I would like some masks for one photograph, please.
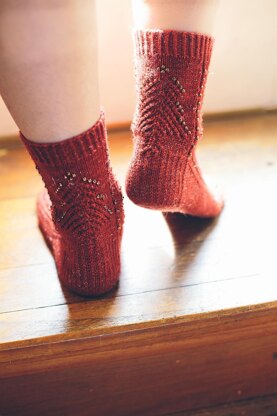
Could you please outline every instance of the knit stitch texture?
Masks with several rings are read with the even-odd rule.
[[[126,183],[126,190],[129,197],[133,202],[143,207],[161,210],[165,212],[179,212],[201,217],[213,217],[219,214],[223,206],[222,198],[209,188],[203,177],[195,155],[195,146],[203,135],[202,116],[202,108],[203,98],[214,39],[209,36],[196,33],[165,30],[137,30],[134,35],[136,56],[135,61],[137,93],[137,106],[133,120],[132,127],[134,142],[134,151],[127,176]]]
[[[37,211],[39,226],[54,256],[59,277],[62,284],[75,293],[83,295],[100,295],[110,290],[117,284],[120,270],[120,249],[124,216],[121,190],[110,167],[108,151],[104,115],[102,111],[99,120],[87,131],[77,136],[56,143],[34,143],[26,138],[20,133],[21,139],[32,157],[43,180],[46,188],[40,195],[37,202]]]

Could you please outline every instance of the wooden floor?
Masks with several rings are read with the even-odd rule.
[[[160,213],[136,207],[125,197],[126,219],[122,251],[122,267],[121,282],[117,291],[103,298],[87,299],[72,295],[60,287],[53,260],[37,227],[34,207],[36,195],[43,185],[30,160],[18,141],[0,141],[0,340],[0,415],[167,415],[171,414],[194,415],[277,415],[277,150],[277,114],[265,115],[206,122],[205,138],[199,147],[199,160],[205,172],[224,189],[226,207],[218,220],[201,220],[178,215],[164,216]],[[111,159],[122,186],[132,147],[130,132],[110,133]]]

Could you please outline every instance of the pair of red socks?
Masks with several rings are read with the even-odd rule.
[[[202,217],[216,217],[223,207],[223,201],[209,190],[203,178],[195,156],[195,146],[203,134],[201,109],[213,43],[213,39],[209,36],[190,32],[151,30],[135,32],[137,96],[137,106],[132,126],[134,141],[134,152],[126,179],[126,192],[130,199],[138,205],[167,212],[177,212]],[[124,218],[122,194],[111,168],[109,159],[104,115],[102,112],[96,124],[80,135],[55,143],[33,143],[21,134],[22,139],[44,181],[46,189],[40,194],[37,204],[38,222],[44,236],[54,256],[61,283],[73,292],[84,295],[100,295],[112,289],[118,282],[120,270],[120,250]]]

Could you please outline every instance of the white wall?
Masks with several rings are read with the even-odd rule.
[[[215,73],[210,76],[207,88],[205,110],[208,112],[254,108],[277,108],[277,0],[221,0],[216,21],[215,34],[216,41],[210,69]]]
[[[210,74],[206,93],[204,109],[205,113],[256,108],[277,108],[277,0],[220,0],[215,29],[215,46],[210,69]],[[126,121],[131,119],[135,103],[133,68],[133,56],[131,32],[131,0],[97,0],[99,56],[99,78],[102,101],[106,111],[108,122]],[[0,135],[13,134],[17,129],[2,102],[0,100]]]

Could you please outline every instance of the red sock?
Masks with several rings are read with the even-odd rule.
[[[85,295],[98,295],[106,292],[115,286],[118,280],[120,268],[120,249],[123,220],[123,211],[122,194],[110,167],[109,161],[104,117],[103,112],[96,124],[84,133],[74,137],[60,142],[43,144],[31,142],[21,134],[22,139],[34,161],[38,170],[42,177],[46,188],[38,199],[37,206],[38,222],[44,236],[53,253],[61,283],[74,292]]]
[[[144,207],[161,210],[165,212],[179,212],[196,216],[207,217],[213,217],[219,214],[223,206],[222,197],[216,197],[209,189],[203,178],[195,157],[194,148],[198,141],[202,136],[202,117],[201,112],[203,97],[213,43],[213,38],[208,36],[195,33],[164,30],[142,30],[135,33],[136,60],[136,71],[138,103],[132,126],[135,147],[126,182],[126,188],[129,198],[135,203]]]

